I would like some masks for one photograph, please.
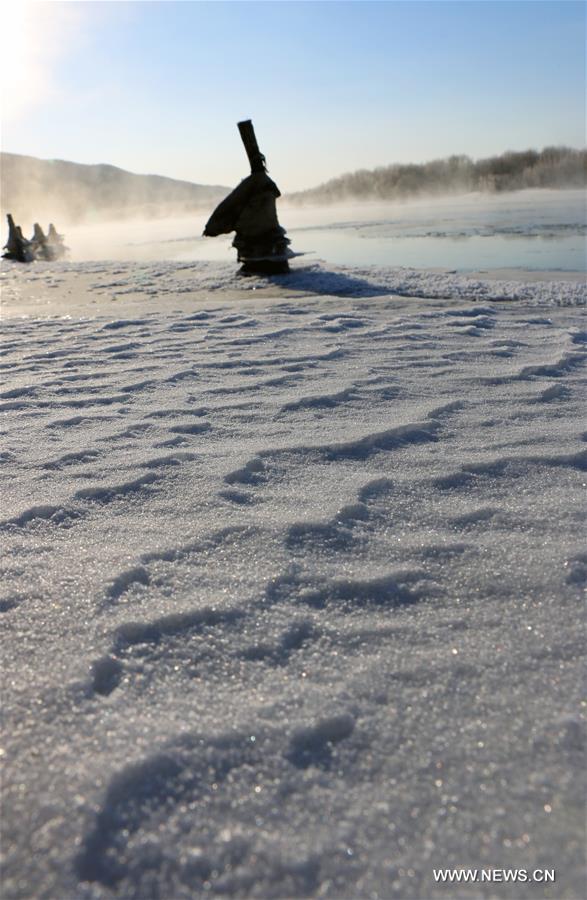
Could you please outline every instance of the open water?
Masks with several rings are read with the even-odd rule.
[[[466,272],[511,269],[587,272],[586,234],[587,222],[585,195],[581,190],[529,190],[503,195],[474,194],[447,198],[422,198],[401,204],[373,203],[334,205],[322,208],[289,206],[281,200],[278,210],[280,221],[286,229],[294,251],[307,254],[307,261],[320,259],[332,264],[398,266],[420,269],[442,269]],[[183,218],[79,227],[66,235],[74,259],[122,259],[236,262],[236,252],[231,246],[232,235],[203,239],[202,232],[208,213],[199,213]]]

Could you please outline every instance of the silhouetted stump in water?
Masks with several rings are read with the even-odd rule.
[[[32,240],[24,239],[20,226],[15,225],[12,215],[8,213],[7,217],[9,233],[3,258],[9,259],[20,262],[31,262],[35,260],[44,260],[49,261],[61,258],[65,255],[68,249],[64,243],[63,237],[58,234],[54,226],[50,225],[47,237],[38,223],[34,223],[34,230]]]
[[[276,200],[281,195],[277,186],[266,172],[265,158],[259,149],[251,120],[237,123],[251,167],[251,175],[244,179],[218,206],[206,224],[204,236],[213,236],[236,232],[232,245],[237,249],[237,260],[242,263],[241,274],[279,274],[289,272],[289,259],[294,255],[289,248],[290,241],[286,236],[286,231],[279,224],[276,208]]]
[[[3,258],[9,259],[21,262],[30,262],[35,258],[34,254],[34,250],[30,242],[24,238],[20,227],[15,224],[11,214],[7,214],[7,218],[9,231],[8,238],[4,248],[6,252],[3,254]]]

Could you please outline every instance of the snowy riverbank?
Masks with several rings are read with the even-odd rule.
[[[579,278],[529,281],[392,269],[304,266],[282,282],[239,278],[224,264],[82,263],[3,268],[2,489],[4,753],[4,894],[8,898],[190,898],[211,895],[247,897],[578,897],[584,880],[584,700],[580,699],[583,643],[580,590],[587,571],[582,520],[586,460],[584,439],[585,285]],[[435,885],[434,867],[556,868],[556,884]]]

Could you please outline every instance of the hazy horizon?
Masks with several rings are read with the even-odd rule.
[[[235,184],[248,172],[235,122],[252,117],[271,171],[283,193],[308,189],[341,174],[398,163],[422,163],[456,154],[478,158],[551,145],[584,146],[585,7],[581,2],[474,2],[328,2],[65,2],[44,1],[9,6],[3,13],[4,101],[2,151],[87,164],[108,164],[134,173],[150,173],[202,184]]]
[[[45,220],[59,223],[61,228],[86,224],[170,219],[203,213],[207,220],[211,209],[232,190],[227,186],[211,186],[174,180],[155,175],[132,173],[107,165],[85,165],[70,161],[46,160],[2,152],[0,162],[0,234],[5,235],[5,215],[10,212],[25,230],[33,223]],[[476,162],[462,155],[418,165],[393,165],[372,170],[361,170],[331,179],[315,189],[282,195],[280,206],[296,207],[383,203],[397,204],[421,201],[433,204],[437,198],[502,195],[539,189],[557,190],[585,188],[587,152],[563,148],[544,148],[542,152],[508,153]]]

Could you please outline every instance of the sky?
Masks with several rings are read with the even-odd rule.
[[[478,158],[503,152],[556,144],[585,145],[585,3],[572,0],[377,0],[296,0],[185,2],[56,2],[3,4],[0,50],[3,98],[1,143],[3,151],[89,163],[108,163],[136,172],[158,174],[208,184],[234,185],[249,172],[235,122],[251,117],[271,173],[284,192],[308,188],[345,172],[402,162],[418,162],[463,153]]]

